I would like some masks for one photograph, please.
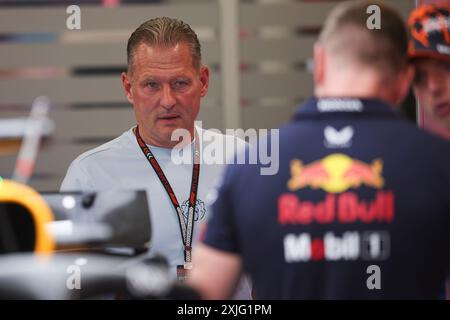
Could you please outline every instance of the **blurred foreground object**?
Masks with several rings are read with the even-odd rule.
[[[161,258],[150,258],[143,255],[134,258],[130,258],[84,253],[60,253],[48,259],[43,260],[29,254],[12,254],[0,259],[0,299],[21,299],[44,300],[55,299],[70,300],[100,298],[105,295],[123,292],[128,298],[137,299],[156,299],[160,298],[173,299],[197,299],[198,297],[195,292],[174,283],[169,274],[167,262]]]
[[[146,255],[151,237],[151,226],[146,193],[142,191],[114,191],[91,193],[48,193],[40,195],[30,187],[8,180],[1,180],[0,185],[0,254],[0,299],[90,299],[121,296],[132,299],[197,299],[198,295],[190,289],[181,286],[170,276],[167,261],[161,257],[150,257]],[[118,249],[130,249],[125,252]]]

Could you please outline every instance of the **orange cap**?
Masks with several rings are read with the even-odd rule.
[[[428,57],[450,61],[450,4],[430,4],[421,6],[411,12],[408,22],[408,26],[411,34],[408,49],[409,58]]]

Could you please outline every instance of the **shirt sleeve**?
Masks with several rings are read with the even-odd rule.
[[[239,253],[239,248],[236,235],[237,235],[236,225],[234,219],[233,201],[231,192],[234,180],[236,165],[230,165],[227,169],[222,184],[218,189],[216,198],[211,205],[211,213],[206,228],[205,235],[203,239],[203,243],[219,250],[235,253]]]
[[[60,191],[86,191],[95,190],[94,186],[93,181],[90,177],[77,161],[73,161],[69,167],[65,177],[60,187]]]

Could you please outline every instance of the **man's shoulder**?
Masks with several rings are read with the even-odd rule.
[[[126,152],[125,148],[129,148],[131,147],[129,134],[132,131],[128,130],[116,138],[96,147],[85,152],[79,155],[72,163],[79,164],[83,164],[88,163],[92,161],[97,161],[108,157],[118,152],[122,153]]]
[[[405,133],[399,137],[406,139],[406,137],[414,143],[418,147],[416,151],[423,153],[427,151],[429,152],[434,151],[440,154],[444,154],[449,155],[450,151],[450,141],[433,133],[427,131],[410,122],[402,121],[403,129]],[[400,138],[395,135],[393,135],[393,139]]]

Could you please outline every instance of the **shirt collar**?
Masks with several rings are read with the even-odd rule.
[[[313,117],[327,115],[335,116],[336,115],[374,115],[390,117],[396,117],[400,116],[399,111],[394,107],[378,99],[372,98],[350,98],[340,97],[332,98],[334,97],[321,98],[311,97],[304,102],[296,111],[294,114],[293,120],[297,121],[307,117]]]

